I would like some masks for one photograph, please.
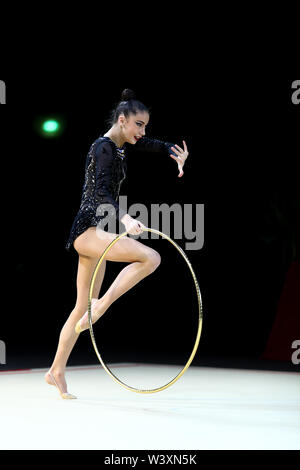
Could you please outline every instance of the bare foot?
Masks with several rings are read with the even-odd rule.
[[[65,393],[69,393],[67,391],[67,386],[64,373],[63,371],[52,370],[50,369],[45,375],[44,377],[46,381],[49,385],[52,385],[57,386],[61,394]]]
[[[92,299],[92,324],[93,324],[104,314],[108,307],[104,300],[102,298],[100,299]],[[89,328],[88,311],[81,317],[81,318],[77,323],[75,329],[76,333],[79,333]]]

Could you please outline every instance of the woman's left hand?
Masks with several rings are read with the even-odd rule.
[[[176,144],[175,143],[175,147],[171,147],[172,151],[178,156],[176,158],[174,155],[170,154],[171,158],[172,158],[176,161],[178,165],[179,173],[178,177],[182,177],[184,173],[183,171],[183,167],[188,156],[189,155],[186,143],[187,142],[183,141],[184,149],[183,149]]]

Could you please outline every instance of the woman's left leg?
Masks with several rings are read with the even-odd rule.
[[[91,279],[98,261],[98,258],[92,258],[80,255],[78,261],[77,284],[77,297],[76,304],[63,327],[60,334],[58,348],[52,365],[50,371],[54,377],[62,393],[67,393],[67,386],[64,375],[65,375],[65,368],[71,352],[79,336],[75,331],[75,325],[84,314],[88,307],[88,298]],[[106,267],[106,260],[104,260],[99,269],[96,277],[92,295],[92,298],[98,299],[104,276]],[[48,372],[44,377],[48,384],[54,383]]]

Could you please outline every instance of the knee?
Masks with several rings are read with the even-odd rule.
[[[160,264],[161,262],[161,257],[159,253],[154,250],[150,250],[152,251],[147,255],[147,259],[145,263],[149,272],[150,273],[154,272]]]
[[[77,300],[77,301],[72,312],[72,315],[73,313],[75,317],[77,317],[81,318],[88,310],[88,302],[87,298],[88,296],[88,292],[86,295],[86,299]],[[97,302],[98,298],[99,297],[92,297],[91,302],[91,307],[93,308],[94,303]]]

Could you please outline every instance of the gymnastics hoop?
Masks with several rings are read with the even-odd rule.
[[[100,258],[95,268],[92,278],[90,286],[88,302],[88,317],[90,334],[94,349],[99,360],[105,370],[118,384],[133,392],[140,393],[153,393],[161,391],[167,388],[176,382],[184,373],[190,365],[197,351],[201,335],[203,315],[201,294],[197,280],[191,264],[183,250],[170,238],[166,235],[154,229],[146,227],[142,230],[158,234],[172,243],[182,255],[186,262],[192,274],[196,289],[199,309],[199,318],[198,329],[195,343],[191,354],[186,364],[176,377],[166,384],[161,387],[153,389],[138,389],[130,386],[121,381],[115,376],[104,362],[98,350],[93,331],[91,307],[92,294],[97,273],[105,256],[115,243],[128,234],[128,230],[116,237],[107,247]]]

